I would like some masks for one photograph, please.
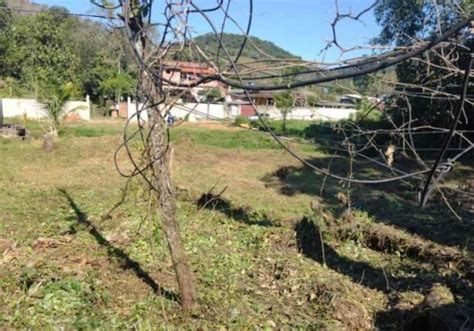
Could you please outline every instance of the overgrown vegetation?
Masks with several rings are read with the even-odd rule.
[[[102,103],[107,99],[116,102],[120,97],[129,95],[135,85],[133,61],[122,30],[118,30],[94,21],[65,15],[69,11],[63,7],[50,7],[46,12],[44,7],[27,2],[14,4],[13,8],[18,9],[41,10],[41,13],[28,13],[8,9],[6,1],[2,0],[0,6],[0,95],[12,97],[39,97],[43,86],[52,86],[59,88],[70,82],[75,83],[81,96],[90,95],[93,102]]]
[[[457,95],[462,82],[462,75],[446,75],[443,65],[446,61],[442,54],[456,54],[451,60],[454,67],[465,69],[474,45],[474,39],[467,37],[462,44],[451,44],[440,54],[433,52],[427,53],[425,61],[410,61],[401,63],[395,67],[398,81],[403,84],[397,89],[409,94],[404,98],[397,98],[395,107],[388,109],[389,113],[397,123],[401,123],[408,116],[409,108],[412,118],[417,118],[417,125],[447,126],[450,122],[449,110],[453,101],[445,98],[427,98],[424,92],[428,90],[436,90]],[[441,6],[437,3],[428,4],[422,1],[410,0],[402,3],[395,1],[383,1],[377,4],[374,12],[376,20],[382,28],[380,35],[372,41],[380,45],[392,45],[403,46],[411,44],[414,39],[429,37],[435,35],[440,27],[437,22],[443,22],[442,26],[449,26],[460,19],[460,12],[456,9],[461,8],[466,15],[474,14],[474,8],[471,1],[449,2]],[[471,104],[466,103],[466,121],[458,127],[467,129],[474,118]],[[469,95],[474,93],[474,88],[471,84],[468,90]],[[438,20],[427,19],[438,16]],[[432,66],[435,70],[426,70]]]

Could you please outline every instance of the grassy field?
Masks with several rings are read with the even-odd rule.
[[[0,260],[0,329],[74,328],[81,329],[256,329],[288,328],[341,330],[410,328],[436,323],[441,327],[468,330],[474,327],[474,299],[473,276],[474,228],[471,199],[453,196],[464,221],[459,222],[436,196],[428,211],[419,210],[416,201],[416,189],[403,183],[371,187],[358,185],[350,187],[352,212],[347,212],[347,187],[306,170],[264,134],[213,124],[187,124],[172,130],[172,142],[176,152],[173,164],[173,178],[178,194],[178,215],[190,261],[197,281],[200,305],[193,312],[183,313],[180,309],[172,266],[159,221],[151,212],[155,207],[139,180],[132,181],[125,201],[107,217],[103,217],[121,198],[126,179],[117,175],[112,156],[119,143],[123,123],[119,121],[97,121],[89,124],[66,124],[54,151],[46,155],[41,148],[41,125],[33,122],[27,124],[32,136],[28,141],[0,140]],[[315,164],[326,165],[330,156],[311,147],[290,143],[291,147]],[[473,164],[461,164],[453,174],[449,185],[456,188],[472,179]],[[198,201],[215,185],[214,194],[226,189],[221,197],[203,207]],[[360,162],[355,169],[360,173],[378,175],[380,171]],[[334,169],[342,173],[346,170],[344,159],[333,160]],[[130,164],[121,152],[118,163],[123,170],[130,170]]]

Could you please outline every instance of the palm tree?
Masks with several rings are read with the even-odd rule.
[[[49,134],[54,137],[58,137],[58,133],[61,120],[64,115],[64,107],[67,102],[71,99],[74,94],[75,90],[74,84],[70,82],[62,86],[55,86],[44,91],[41,97],[43,103],[50,123],[50,130]]]

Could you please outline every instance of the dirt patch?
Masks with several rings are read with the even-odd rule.
[[[204,193],[197,201],[197,206],[201,208],[203,208],[215,210],[230,209],[230,203],[221,198],[220,195],[215,195],[211,193]]]
[[[348,327],[352,330],[369,330],[373,328],[373,322],[372,318],[364,306],[357,303],[345,300],[339,300],[334,303],[332,308],[334,312],[334,317],[338,320],[344,323],[344,325]]]
[[[53,238],[39,238],[35,240],[32,244],[32,247],[34,250],[45,249],[57,248],[71,242],[73,238],[69,237],[65,237],[57,239]]]
[[[5,239],[0,238],[0,254],[2,254],[9,249],[13,247],[14,243],[12,241]]]
[[[197,122],[186,122],[182,124],[185,127],[194,127],[203,128],[211,130],[226,131],[234,131],[245,130],[243,128],[229,124],[220,123],[215,121],[201,121]]]

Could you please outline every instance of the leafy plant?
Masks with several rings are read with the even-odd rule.
[[[316,105],[319,101],[319,97],[315,95],[310,95],[305,98],[305,105],[311,107],[315,107]]]
[[[124,94],[128,94],[132,93],[135,85],[133,78],[127,73],[122,73],[118,72],[113,76],[105,80],[100,83],[100,90],[103,94],[108,95],[113,95],[118,102],[121,95]]]
[[[64,115],[64,107],[67,101],[69,101],[75,93],[75,85],[71,82],[61,86],[54,86],[50,88],[43,91],[41,95],[41,100],[45,107],[46,112],[49,120],[50,128],[49,134],[54,137],[58,137],[58,132],[61,120]]]
[[[356,120],[359,121],[368,120],[377,121],[382,119],[382,115],[377,109],[376,105],[367,98],[363,97],[361,101],[358,103],[356,116]]]
[[[275,105],[280,111],[282,115],[283,123],[283,132],[286,132],[286,126],[287,116],[291,111],[291,110],[294,105],[294,97],[291,91],[287,91],[279,93],[275,96]]]
[[[249,121],[248,117],[242,116],[240,115],[235,118],[234,123],[236,126],[240,126],[244,124],[247,125],[251,124],[250,123],[250,119]]]

